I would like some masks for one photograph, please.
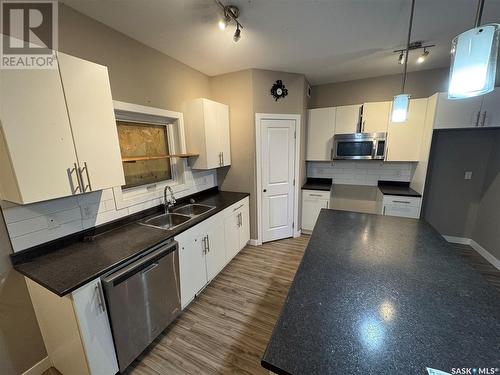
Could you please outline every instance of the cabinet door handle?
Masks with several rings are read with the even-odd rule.
[[[97,300],[98,306],[101,312],[105,312],[106,311],[105,308],[104,299],[100,285],[100,283],[98,282],[95,287],[96,296]]]
[[[68,173],[71,185],[73,195],[79,192],[83,192],[82,189],[82,184],[80,178],[79,169],[76,163],[74,163],[72,169],[68,168]],[[77,186],[74,186],[73,179],[72,175],[73,175],[74,172],[76,174],[77,182]]]
[[[481,111],[478,111],[476,118],[476,120],[474,126],[477,127],[479,126],[479,122],[481,113]]]
[[[207,251],[210,252],[210,246],[209,237],[207,234],[206,238],[207,246]]]
[[[385,215],[386,210],[386,206],[383,206],[383,215]]]
[[[224,154],[225,153],[221,152],[222,156],[222,166],[224,166]]]
[[[326,207],[328,210],[329,206],[329,200],[327,200],[326,203]]]
[[[364,132],[365,128],[365,122],[367,121],[363,121],[362,124],[362,130],[361,128],[362,132]]]
[[[241,216],[242,214],[240,213],[237,215],[238,219],[238,227],[241,227],[242,225],[242,216]]]
[[[484,111],[481,124],[481,127],[484,127],[485,125],[486,115],[487,111]]]
[[[203,254],[206,254],[207,252],[207,248],[206,237],[203,237],[202,242],[203,240]]]
[[[92,191],[91,181],[90,180],[89,174],[88,167],[86,162],[84,162],[84,166],[83,168],[79,168],[80,179],[81,179],[83,187],[83,192],[86,192],[88,187],[89,191]],[[83,172],[84,170],[87,178],[87,184],[86,186],[83,182]]]

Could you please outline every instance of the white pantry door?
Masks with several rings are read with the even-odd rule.
[[[262,119],[260,125],[261,130],[262,180],[262,241],[266,242],[293,236],[294,197],[295,145],[295,134],[296,124],[295,120],[285,119]]]

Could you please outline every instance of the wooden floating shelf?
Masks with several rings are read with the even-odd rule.
[[[122,158],[122,162],[127,163],[133,163],[139,161],[143,161],[156,160],[172,158],[186,158],[199,156],[199,154],[189,153],[185,153],[187,154],[174,154],[168,155],[152,156],[130,157],[128,157]]]

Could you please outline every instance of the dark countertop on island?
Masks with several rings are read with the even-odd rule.
[[[392,195],[412,197],[421,197],[421,194],[410,188],[410,182],[383,181],[379,181],[378,186],[379,190],[385,195]]]
[[[308,245],[262,360],[263,367],[279,374],[426,374],[426,366],[450,373],[457,367],[500,368],[500,293],[476,271],[426,222],[412,219],[322,209]]]
[[[302,189],[307,190],[309,190],[330,191],[332,183],[332,179],[330,178],[307,178],[306,182],[302,187]]]
[[[14,268],[27,277],[40,284],[59,296],[63,296],[71,292],[154,246],[173,237],[244,198],[250,194],[218,191],[213,189],[196,195],[196,202],[216,206],[216,209],[197,217],[189,222],[171,230],[167,231],[138,224],[137,222],[141,217],[135,214],[132,221],[126,218],[114,223],[111,229],[94,236],[89,242],[81,239],[61,239],[54,243],[45,244],[13,255]],[[153,214],[158,215],[159,207],[154,210],[149,210],[141,218]],[[179,201],[185,202],[186,197]]]

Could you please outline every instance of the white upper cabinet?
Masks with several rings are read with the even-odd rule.
[[[59,53],[59,70],[1,70],[0,75],[0,119],[1,123],[0,144],[0,194],[2,199],[21,204],[25,204],[58,198],[124,184],[124,179],[107,71],[105,67]]]
[[[193,169],[211,169],[230,165],[231,161],[229,115],[229,108],[227,105],[203,98],[199,98],[191,101],[186,104],[184,110],[184,118],[186,137],[186,144],[189,152],[199,154],[192,165]]]
[[[472,98],[449,100],[446,93],[439,93],[438,96],[434,126],[435,129],[458,128],[464,128],[477,127],[481,119],[481,106],[483,99],[481,96]]]
[[[106,67],[58,52],[59,67],[69,115],[77,156],[81,170],[82,183],[85,191],[100,190],[125,184],[124,176],[110,86]]]
[[[343,106],[335,107],[335,134],[348,134],[357,132],[358,127],[360,118],[361,105],[349,105],[347,106]]]
[[[361,128],[361,132],[366,133],[383,132],[387,132],[390,114],[391,106],[391,102],[387,101],[382,102],[372,102],[363,104],[363,111]]]
[[[335,108],[331,107],[324,108],[312,109],[308,110],[307,133],[306,160],[313,161],[320,161],[331,160],[331,152],[333,144],[333,138],[335,126]]]
[[[21,204],[53,199],[78,193],[77,161],[64,95],[58,69],[54,70],[0,70],[0,122],[1,126],[0,139],[0,194],[2,199]]]
[[[428,98],[422,99],[414,99],[410,100],[408,114],[408,118],[406,122],[398,123],[389,122],[387,140],[388,144],[387,148],[386,161],[420,161],[420,153],[427,108]]]
[[[493,91],[483,96],[483,99],[481,109],[481,115],[477,126],[484,127],[500,127],[500,88],[498,88]]]

